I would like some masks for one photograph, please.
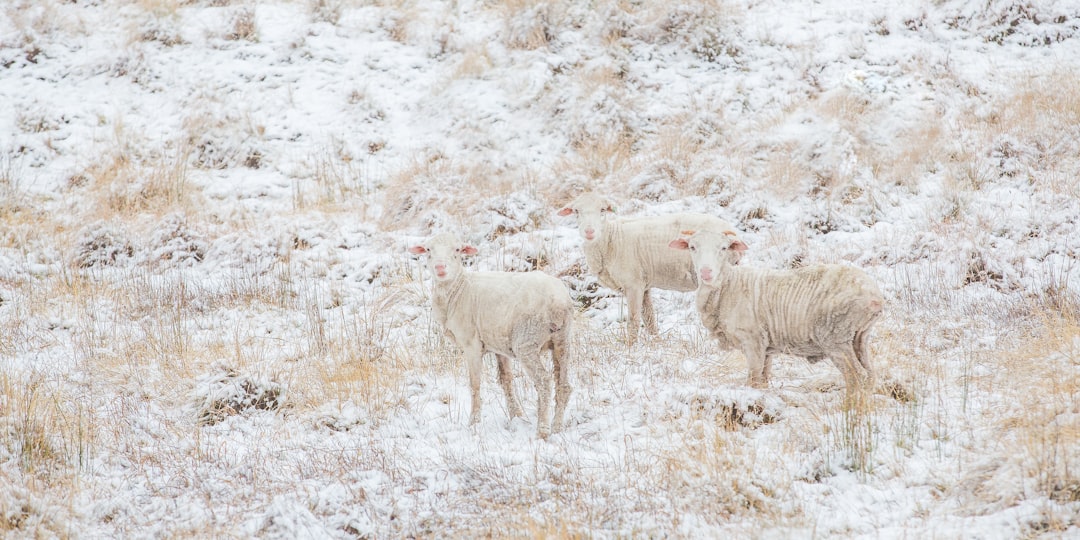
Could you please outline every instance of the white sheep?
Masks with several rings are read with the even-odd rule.
[[[628,310],[627,343],[632,346],[636,340],[643,316],[647,332],[655,336],[658,332],[655,315],[650,292],[651,288],[685,292],[696,290],[698,285],[690,255],[674,254],[668,247],[669,241],[683,230],[688,229],[735,233],[735,229],[726,221],[711,215],[695,213],[682,213],[651,217],[612,217],[613,207],[607,199],[587,191],[556,213],[561,216],[576,215],[579,231],[584,241],[583,249],[590,271],[597,275],[600,285],[625,294]],[[738,262],[737,252],[732,262]]]
[[[739,348],[744,354],[749,366],[748,384],[757,387],[768,387],[772,356],[778,353],[804,357],[813,364],[828,356],[843,374],[849,395],[856,389],[870,388],[875,377],[869,356],[868,332],[883,310],[884,299],[877,285],[861,269],[837,264],[814,265],[786,271],[732,266],[730,253],[747,250],[746,244],[732,236],[706,231],[685,231],[669,247],[691,254],[700,282],[697,298],[697,306],[704,327],[719,340],[723,349]]]
[[[472,400],[470,424],[479,422],[481,406],[480,383],[483,365],[482,356],[487,351],[497,357],[499,380],[506,396],[510,418],[522,416],[521,408],[513,393],[510,358],[517,358],[533,380],[538,394],[537,429],[541,439],[560,430],[566,405],[572,390],[568,378],[567,346],[574,307],[566,286],[558,279],[542,272],[465,272],[461,258],[478,253],[476,248],[461,242],[452,234],[442,233],[408,249],[412,254],[428,254],[428,264],[433,276],[432,307],[435,318],[463,350],[468,369]],[[555,387],[554,419],[549,417],[552,389],[552,372],[548,371],[542,358],[543,350],[551,350]]]

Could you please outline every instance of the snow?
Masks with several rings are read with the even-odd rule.
[[[1076,323],[1080,301],[1080,106],[1070,88],[1080,80],[1080,10],[1074,2],[750,0],[664,5],[650,3],[162,0],[133,2],[15,0],[0,10],[0,275],[0,533],[14,537],[160,537],[362,538],[475,536],[984,538],[1080,536],[1080,334]],[[844,412],[841,374],[831,365],[778,357],[771,389],[748,389],[741,353],[720,351],[699,325],[692,294],[653,291],[661,335],[629,348],[622,344],[626,305],[587,273],[573,221],[553,213],[583,188],[609,193],[623,215],[710,212],[736,224],[750,248],[743,264],[778,268],[822,262],[854,263],[876,278],[891,304],[873,337],[879,375],[896,393],[878,392],[862,416]],[[404,248],[447,228],[481,250],[469,265],[478,270],[543,270],[562,277],[583,307],[575,322],[571,397],[565,430],[541,441],[535,437],[535,390],[520,375],[515,382],[527,417],[509,421],[490,359],[485,373],[483,418],[468,426],[469,394],[461,356],[431,318],[428,275]]]

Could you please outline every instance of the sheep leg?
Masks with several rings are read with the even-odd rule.
[[[769,361],[769,357],[765,352],[765,347],[755,343],[743,343],[743,352],[748,365],[748,385],[755,388],[768,388],[768,378],[766,365]]]
[[[483,365],[482,359],[483,351],[479,343],[465,347],[465,360],[467,365],[471,395],[471,404],[470,425],[478,423],[480,419],[481,401],[481,397],[480,390]]]
[[[845,379],[846,395],[846,403],[851,406],[861,403],[864,396],[864,379],[860,376],[857,357],[853,346],[849,345],[829,354],[830,358],[833,362],[841,371]]]
[[[636,342],[641,322],[641,315],[644,299],[644,295],[641,290],[633,289],[627,289],[625,292],[628,308],[627,341],[629,347]]]
[[[509,357],[500,354],[496,354],[498,369],[499,382],[502,387],[506,397],[508,414],[511,419],[522,416],[523,414],[520,404],[514,395],[512,386],[513,374]]]
[[[764,359],[762,370],[762,376],[764,380],[764,386],[767,387],[769,383],[771,376],[771,370],[773,358],[773,355],[765,354]]]
[[[864,382],[868,388],[873,388],[876,380],[876,376],[869,357],[868,330],[864,329],[856,332],[853,342],[854,353],[859,365],[862,367],[863,371]]]
[[[649,289],[645,289],[643,295],[642,310],[644,322],[646,329],[650,335],[658,335],[658,328],[651,295]]]
[[[552,359],[555,382],[555,409],[552,424],[552,433],[560,431],[562,427],[565,408],[572,391],[568,376],[568,362],[566,356],[566,341],[565,336],[557,335],[552,340]]]
[[[537,433],[539,438],[547,438],[552,428],[550,415],[552,388],[552,381],[551,374],[544,368],[542,360],[537,352],[521,358],[523,365],[535,384],[538,397],[537,422]]]

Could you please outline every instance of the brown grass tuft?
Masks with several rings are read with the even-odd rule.
[[[252,42],[258,42],[258,30],[255,9],[252,7],[245,6],[236,10],[233,14],[230,23],[230,28],[224,35],[225,39],[232,41],[236,41],[240,40]]]
[[[145,213],[160,215],[176,211],[185,211],[195,208],[201,200],[199,194],[189,183],[188,152],[182,149],[158,151],[148,156],[145,160],[124,152],[104,156],[77,176],[91,180],[88,185],[83,181],[78,182],[73,194],[82,198],[87,191],[96,203],[80,206],[86,218],[109,221],[114,219],[127,220]]]
[[[1080,400],[1080,322],[1075,315],[1044,311],[1041,323],[1017,339],[1011,349],[1004,356],[995,385],[1003,400],[1008,402],[1011,413],[1002,415],[997,421],[999,439],[1007,443],[1009,456],[1019,462],[1025,475],[1033,480],[1039,492],[1054,500],[1065,503],[1080,501],[1080,410],[1077,406]]]

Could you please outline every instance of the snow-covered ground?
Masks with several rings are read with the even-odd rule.
[[[1080,536],[1080,5],[1073,1],[849,1],[713,0],[696,3],[352,0],[12,0],[0,10],[0,532],[10,537],[186,537],[357,538],[494,536],[994,538]],[[845,411],[841,375],[831,365],[781,357],[769,390],[748,389],[742,354],[719,350],[701,328],[690,293],[656,292],[660,336],[623,346],[624,303],[587,273],[574,220],[554,216],[559,206],[588,188],[610,194],[624,216],[700,210],[736,223],[751,248],[743,264],[777,269],[825,261],[858,265],[878,280],[889,302],[872,342],[882,385],[865,410]],[[537,440],[534,409],[510,423],[490,360],[485,375],[483,420],[468,426],[469,394],[460,354],[431,319],[427,271],[405,251],[412,242],[448,229],[480,248],[475,269],[544,270],[564,279],[581,305],[573,346],[573,393],[564,432]],[[525,405],[536,401],[526,377],[515,380]]]

